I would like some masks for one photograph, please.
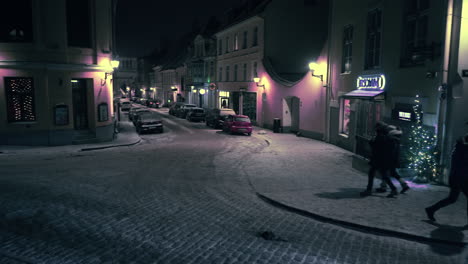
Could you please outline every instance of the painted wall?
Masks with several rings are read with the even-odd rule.
[[[331,92],[332,107],[339,107],[339,100],[341,95],[356,89],[356,80],[358,76],[363,75],[380,73],[385,75],[387,80],[385,105],[383,113],[385,119],[391,122],[391,111],[397,103],[412,103],[416,94],[423,98],[424,124],[431,126],[436,126],[437,122],[439,95],[438,88],[442,82],[442,54],[445,27],[444,18],[444,1],[430,1],[429,18],[427,44],[433,43],[437,45],[435,56],[431,58],[427,58],[422,65],[407,67],[400,66],[400,57],[402,40],[404,0],[394,1],[380,1],[364,0],[358,1],[336,0],[333,4],[332,23],[330,35],[330,52]],[[375,8],[381,8],[382,12],[381,67],[370,70],[364,69],[366,26],[367,12]],[[341,73],[343,42],[343,30],[346,25],[354,25],[353,48],[352,67],[351,72]],[[344,138],[334,132],[331,136],[331,142],[352,149],[354,135]],[[427,78],[426,73],[430,71],[438,73],[436,78]],[[339,115],[333,114],[330,122],[339,123]],[[339,113],[339,109],[332,109],[330,113]]]
[[[259,75],[261,81],[265,86],[265,97],[262,96],[262,88],[258,88],[259,92],[257,95],[258,101],[258,109],[263,111],[263,118],[259,119],[264,121],[264,127],[273,128],[273,119],[278,118],[282,119],[282,125],[286,127],[291,124],[292,118],[290,108],[285,104],[284,100],[291,97],[297,97],[299,100],[299,132],[305,136],[317,139],[322,140],[325,132],[325,96],[326,90],[319,78],[312,76],[310,72],[307,72],[300,81],[292,85],[286,85],[279,82],[272,78],[270,74],[266,72],[262,65]],[[321,68],[314,73],[316,74],[323,74],[326,81],[326,49],[323,48],[321,54],[317,61]]]
[[[0,43],[0,110],[0,144],[39,145],[56,145],[71,144],[73,140],[73,114],[71,84],[71,78],[82,78],[89,79],[88,88],[88,116],[90,131],[100,141],[112,139],[112,128],[113,102],[111,75],[105,76],[105,72],[113,72],[110,63],[112,55],[111,47],[112,9],[110,0],[98,1],[90,1],[92,34],[92,48],[79,48],[67,46],[66,10],[65,1],[53,0],[33,0],[33,43]],[[32,122],[20,122],[8,123],[7,119],[4,77],[33,77],[36,121]],[[55,126],[53,109],[58,104],[65,104],[69,106],[69,125]],[[109,114],[108,121],[97,122],[97,105],[102,102],[107,103],[109,108]]]

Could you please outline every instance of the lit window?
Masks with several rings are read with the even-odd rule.
[[[35,121],[36,119],[34,100],[34,94],[33,79],[25,77],[5,77],[4,79],[5,83],[7,107],[8,122]]]
[[[238,34],[236,32],[234,40],[234,49],[236,52],[239,48],[238,38]]]
[[[349,99],[346,99],[342,100],[342,109],[341,116],[340,129],[340,133],[345,135],[349,135],[350,117],[351,112],[351,108],[350,104],[351,100]]]

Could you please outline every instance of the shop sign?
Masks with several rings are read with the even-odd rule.
[[[383,91],[385,87],[386,83],[385,75],[381,74],[376,74],[374,75],[366,75],[358,76],[356,85],[358,90],[375,91]]]

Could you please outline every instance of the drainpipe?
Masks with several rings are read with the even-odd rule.
[[[461,5],[462,4],[461,0],[447,0],[446,28],[445,35],[445,40],[443,60],[442,79],[442,84],[439,89],[443,97],[440,98],[437,132],[437,148],[440,152],[438,163],[443,172],[442,176],[447,175],[447,165],[449,165],[448,160],[450,157],[451,148],[447,145],[451,143],[449,142],[447,129],[450,129],[450,117],[452,113],[450,106],[453,97],[451,84],[453,80],[453,72],[457,70],[456,62],[458,61],[458,55],[459,35],[460,27]]]
[[[331,50],[331,42],[332,44],[331,38],[332,34],[333,12],[333,5],[334,1],[330,0],[328,8],[329,12],[328,13],[328,19],[327,42],[327,79],[325,87],[326,91],[325,100],[325,131],[323,140],[326,142],[330,142],[330,102],[332,95],[332,87],[331,83],[332,71],[330,54]]]

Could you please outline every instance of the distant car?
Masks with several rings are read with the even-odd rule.
[[[177,111],[178,111],[180,107],[181,107],[186,103],[181,102],[177,102],[171,105],[169,110],[169,114],[175,116]]]
[[[138,116],[144,113],[154,113],[147,108],[143,107],[143,108],[136,110],[132,117],[132,121],[135,126],[136,124],[136,123]]]
[[[205,117],[205,121],[207,126],[211,126],[215,128],[215,129],[220,128],[223,126],[224,119],[229,115],[236,115],[235,111],[233,109],[223,108],[213,108],[211,109],[205,109],[206,114]]]
[[[248,116],[242,115],[229,115],[225,120],[223,126],[223,131],[227,132],[232,134],[237,133],[247,134],[249,137],[251,134],[253,129],[252,126],[251,121]]]
[[[130,122],[133,118],[137,110],[145,109],[143,108],[145,107],[137,106],[133,106],[135,107],[131,107],[128,113],[128,118]]]
[[[130,110],[130,109],[132,105],[130,101],[120,101],[120,107],[122,111],[126,111]]]
[[[142,106],[146,106],[146,103],[148,99],[144,98],[142,98],[139,100],[139,104],[144,105]]]
[[[158,100],[150,99],[147,102],[147,106],[151,108],[159,108],[160,104],[160,102]]]
[[[175,115],[178,117],[182,118],[186,118],[188,111],[192,108],[198,107],[194,104],[184,104],[177,110]]]
[[[205,110],[202,108],[196,107],[192,107],[194,108],[189,109],[186,115],[186,119],[189,121],[202,121],[202,123],[205,119]]]
[[[139,134],[141,133],[151,131],[149,132],[157,131],[161,133],[163,132],[163,125],[162,121],[157,114],[156,114],[152,112],[145,112],[140,114],[135,117],[135,124],[136,130]]]

